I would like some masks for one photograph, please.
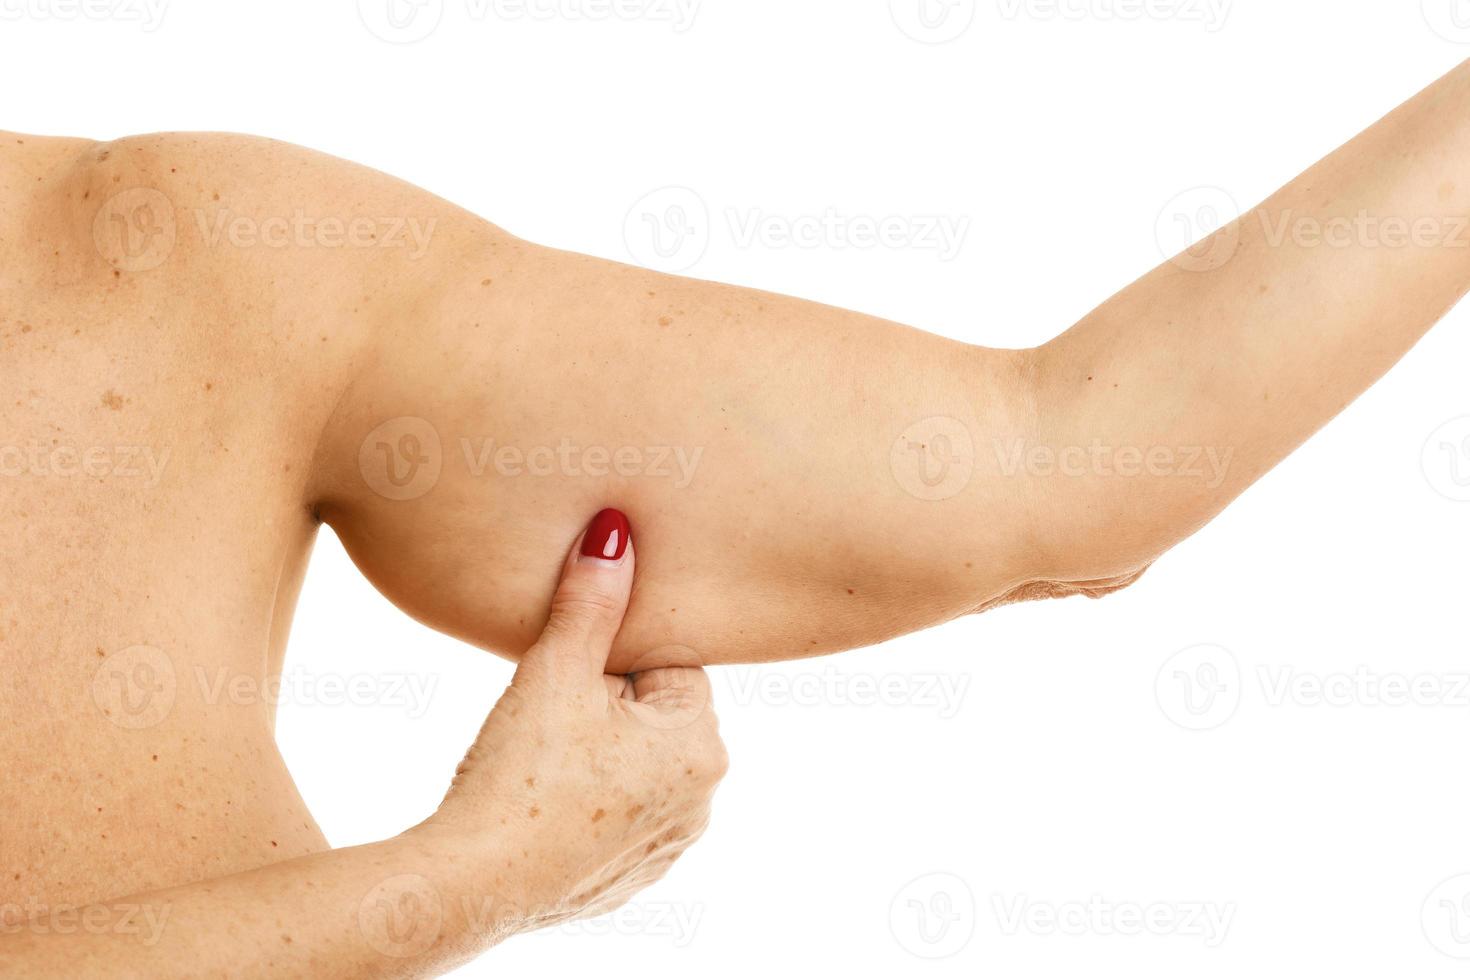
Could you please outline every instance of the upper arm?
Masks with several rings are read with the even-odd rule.
[[[1005,474],[998,451],[1024,430],[1025,399],[1017,354],[982,350],[866,316],[746,289],[682,279],[539,248],[487,229],[482,242],[447,269],[440,293],[403,311],[339,406],[324,445],[321,509],[361,568],[395,601],[430,625],[502,652],[519,654],[539,633],[561,558],[589,516],[605,505],[628,513],[639,549],[639,578],[614,660],[624,668],[654,650],[651,662],[722,662],[779,659],[851,648],[957,616],[1028,580],[1029,526],[1023,486]]]

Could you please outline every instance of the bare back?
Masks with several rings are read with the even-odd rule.
[[[298,494],[313,452],[312,432],[330,406],[330,360],[316,355],[343,341],[254,288],[249,277],[215,276],[212,265],[229,259],[191,254],[152,237],[164,215],[150,210],[147,190],[187,167],[197,195],[207,198],[230,191],[231,174],[179,146],[173,163],[157,155],[158,144],[96,144],[4,134],[0,150],[0,341],[3,345],[0,468],[0,668],[1,770],[0,905],[78,903],[239,870],[326,847],[275,749],[270,704],[226,695],[279,669],[285,634],[316,523]],[[165,246],[179,275],[148,276],[145,267]],[[315,384],[298,383],[306,370],[318,372]]]

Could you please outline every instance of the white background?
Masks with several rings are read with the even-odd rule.
[[[982,977],[1463,976],[1470,950],[1470,879],[1441,883],[1470,872],[1466,583],[1470,461],[1469,416],[1467,311],[1444,322],[1394,373],[1215,522],[1119,597],[1019,606],[827,661],[719,670],[714,681],[733,763],[709,834],[664,881],[614,918],[513,940],[461,972],[465,976],[843,976]],[[53,0],[0,0],[0,68],[7,129],[102,138],[165,129],[245,130],[312,146],[403,176],[534,240],[623,260],[650,256],[640,199],[670,185],[695,192],[651,199],[671,230],[682,212],[695,235],[672,259],[695,275],[798,294],[996,347],[1039,344],[1161,259],[1188,218],[1207,226],[1215,200],[1252,203],[1470,54],[1470,4],[1436,0],[1152,0],[1143,16],[1126,0],[933,0],[931,31],[899,0],[704,0],[686,25],[664,17],[673,5],[640,0],[645,16],[596,18],[570,0],[535,0],[544,17],[463,0],[431,0],[406,30],[437,29],[412,45],[384,42],[386,0],[171,2],[148,24],[129,0],[97,0],[91,17]],[[328,531],[313,560],[288,658],[288,683],[350,678],[373,692],[351,705],[298,689],[281,709],[279,733],[294,775],[334,845],[386,838],[427,815],[510,671],[508,665],[410,623],[361,580]],[[957,255],[907,242],[859,249],[832,230],[803,245],[741,234],[753,212],[778,230],[830,212],[838,229],[896,215],[914,230],[935,215],[966,226]],[[1398,704],[1358,678],[1424,682],[1420,703]],[[1311,683],[1355,682],[1328,698],[1310,696]],[[870,703],[861,684],[889,684],[887,703]],[[1162,934],[1128,928],[1143,908]],[[1079,903],[1115,913],[1112,919],[1071,914]]]

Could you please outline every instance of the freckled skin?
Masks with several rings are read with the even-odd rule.
[[[174,195],[206,174],[222,187],[241,186],[224,148],[199,155],[177,143],[178,175],[160,176],[159,141],[106,147],[80,140],[0,140],[0,378],[17,397],[0,403],[0,431],[7,446],[40,451],[40,466],[12,456],[0,487],[4,563],[26,575],[6,574],[0,593],[0,655],[0,813],[28,815],[0,832],[0,901],[82,902],[230,872],[325,849],[326,843],[297,793],[274,745],[270,705],[212,700],[197,678],[245,678],[259,686],[279,669],[286,628],[316,523],[299,499],[312,448],[291,426],[321,424],[331,392],[307,393],[324,364],[300,369],[308,357],[300,330],[313,321],[315,300],[269,301],[281,323],[261,316],[262,295],[254,285],[230,282],[237,257],[196,253],[185,238],[169,261],[181,267],[175,279],[131,273],[108,264],[94,242],[90,216],[116,188],[165,179]],[[162,651],[171,669],[172,706],[157,723],[133,730],[118,694],[145,697],[149,685],[131,686],[154,663],[108,660],[140,645]],[[99,453],[106,471],[79,471],[88,451]],[[175,294],[180,280],[200,283],[200,295]]]
[[[590,514],[611,504],[629,513],[646,559],[609,669],[799,657],[848,649],[1009,601],[1114,592],[1205,522],[1382,374],[1470,285],[1467,249],[1312,248],[1268,243],[1261,220],[1243,220],[1229,262],[1207,272],[1165,263],[1054,340],[1028,352],[984,350],[815,303],[656,274],[531,245],[424,192],[359,166],[263,139],[179,133],[99,143],[0,134],[0,432],[44,461],[1,483],[0,595],[0,813],[20,813],[0,837],[0,897],[74,903],[235,872],[326,850],[273,744],[273,710],[259,697],[237,703],[197,678],[265,682],[276,673],[318,521],[329,521],[365,573],[399,606],[435,628],[518,658],[544,627],[559,558]],[[1470,184],[1456,179],[1470,150],[1470,69],[1462,67],[1274,196],[1263,208],[1323,220],[1357,213],[1450,219],[1470,214]],[[703,452],[688,484],[652,475],[475,476],[466,466],[463,439],[521,446],[680,447]],[[1213,447],[1232,454],[1220,480],[1007,471],[999,449],[1016,441],[1035,446]],[[241,245],[212,235],[221,214],[261,224],[303,208],[321,216],[393,216],[434,223],[426,248]],[[393,500],[366,480],[361,449],[379,424],[401,416],[427,420],[441,440],[442,475],[422,496]],[[955,420],[974,440],[973,471],[952,497],[924,500],[895,475],[892,451],[908,426],[931,416]],[[157,472],[57,473],[54,454],[98,451],[117,467],[124,449],[148,449]],[[169,709],[144,728],[128,728],[140,691],[155,690],[163,663],[173,676]],[[165,207],[109,211],[139,188],[163,195]],[[177,237],[160,257],[131,246],[151,243],[167,215]]]

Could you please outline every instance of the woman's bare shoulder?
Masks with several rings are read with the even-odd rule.
[[[324,152],[265,137],[227,132],[162,132],[102,140],[31,137],[0,132],[0,192],[32,216],[32,239],[71,239],[94,250],[93,268],[71,271],[140,276],[158,270],[153,285],[186,267],[193,276],[215,270],[239,283],[250,279],[252,272],[285,288],[308,283],[313,291],[380,280],[385,271],[451,251],[437,246],[472,239],[486,223],[423,189],[374,169]]]

